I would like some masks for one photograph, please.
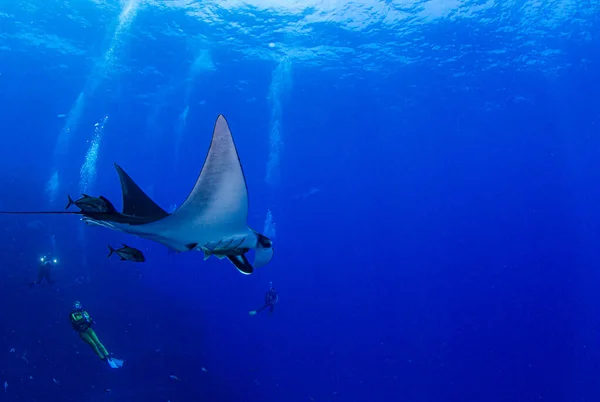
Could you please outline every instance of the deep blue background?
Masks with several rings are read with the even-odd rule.
[[[0,398],[13,401],[369,401],[456,402],[597,401],[600,397],[598,275],[600,151],[600,68],[598,9],[565,1],[540,6],[533,18],[526,2],[493,7],[473,18],[450,16],[415,25],[374,25],[360,34],[332,21],[312,24],[319,46],[344,44],[355,51],[326,60],[288,56],[292,66],[282,98],[281,182],[274,187],[265,182],[273,108],[271,75],[281,55],[275,47],[272,61],[244,49],[265,51],[268,41],[300,48],[316,45],[278,33],[275,28],[301,19],[297,14],[278,15],[277,9],[226,9],[210,3],[214,18],[200,21],[180,9],[146,4],[119,38],[114,67],[102,71],[103,55],[110,46],[120,9],[117,3],[83,3],[70,10],[63,2],[0,2],[0,204],[3,210],[61,209],[67,193],[78,194],[80,169],[97,121],[107,114],[93,190],[119,202],[119,185],[111,163],[118,161],[164,208],[182,202],[201,168],[217,113],[225,113],[234,135],[250,191],[250,225],[261,231],[267,208],[272,209],[277,225],[275,260],[249,277],[240,275],[230,264],[193,253],[170,256],[162,246],[98,228],[83,227],[74,217],[0,217],[0,319],[0,380],[9,384]],[[125,369],[112,371],[96,359],[69,326],[67,315],[73,300],[81,300],[97,322],[96,330],[108,349],[127,360]],[[80,92],[90,89],[66,157],[57,160],[53,152],[64,119]],[[29,289],[26,283],[35,277],[38,257],[49,250],[54,233],[60,262],[55,285]],[[107,245],[122,242],[143,249],[148,261],[141,267],[106,258]],[[247,311],[259,307],[270,280],[280,292],[280,303],[274,315],[248,316]],[[206,35],[200,47],[210,51],[215,70],[199,72],[190,85],[190,67],[196,57],[197,35]],[[187,103],[191,106],[177,165],[173,145],[178,117]],[[61,199],[50,205],[44,190],[57,162],[61,172]],[[377,49],[395,41],[409,44],[402,55],[415,61],[403,65],[395,55]],[[234,39],[239,26],[252,28],[259,33]],[[532,31],[501,29],[521,23]],[[63,38],[81,51],[65,50]],[[176,25],[179,36],[165,33]]]

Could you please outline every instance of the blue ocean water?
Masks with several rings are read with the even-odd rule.
[[[112,163],[117,161],[164,210],[172,211],[185,200],[204,162],[216,116],[223,113],[228,119],[244,170],[250,197],[249,225],[274,239],[274,261],[245,277],[229,263],[194,252],[172,255],[160,244],[84,224],[74,216],[0,215],[0,401],[228,401],[303,402],[350,401],[467,402],[600,401],[600,253],[600,135],[600,3],[595,0],[468,0],[391,1],[165,0],[0,0],[0,210],[63,210],[69,194],[103,194],[120,207],[121,189]],[[127,361],[121,370],[110,370],[72,330],[68,318],[73,301],[80,300],[96,321],[94,328],[107,349]],[[143,265],[106,258],[108,247],[123,243],[141,249],[147,258]],[[50,253],[58,259],[52,285],[27,286],[37,275],[39,257]],[[281,299],[273,313],[247,314],[261,306],[271,280]]]

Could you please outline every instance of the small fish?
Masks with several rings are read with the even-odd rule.
[[[114,252],[120,257],[122,261],[145,262],[145,258],[143,254],[140,250],[133,248],[123,244],[123,248],[115,249],[108,245],[110,251],[107,257],[110,257]]]
[[[98,197],[93,197],[82,193],[82,198],[74,201],[68,194],[68,203],[65,209],[69,209],[73,205],[74,205],[80,208],[82,212],[95,213],[104,213],[116,211],[113,205],[106,198],[102,196]]]
[[[4,385],[5,392],[7,392],[8,384],[5,380]]]
[[[15,353],[15,348],[11,348],[9,351],[9,353]]]
[[[56,379],[54,378],[52,379],[55,384],[59,386],[60,386],[60,382]]]
[[[176,381],[181,381],[181,379],[174,375],[172,375],[168,376],[172,379]]]

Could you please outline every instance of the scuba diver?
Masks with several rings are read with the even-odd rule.
[[[29,285],[32,289],[36,285],[42,284],[44,278],[48,284],[53,284],[54,282],[51,277],[51,270],[59,261],[55,258],[44,256],[40,259],[40,263],[38,269],[38,279],[31,282],[30,281]]]
[[[91,328],[94,322],[88,312],[84,310],[80,302],[76,301],[74,304],[69,316],[73,328],[79,335],[82,340],[91,346],[100,359],[106,360],[111,368],[121,368],[123,365],[123,360],[111,357],[109,357],[109,353],[99,340],[94,330]]]
[[[265,304],[259,309],[250,311],[249,314],[253,316],[257,314],[263,310],[269,308],[270,313],[273,313],[275,304],[279,303],[278,302],[278,293],[273,287],[271,282],[269,282],[269,289],[265,295]]]

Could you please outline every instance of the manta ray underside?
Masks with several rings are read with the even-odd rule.
[[[247,223],[248,211],[248,195],[244,174],[228,124],[224,116],[219,114],[214,127],[211,143],[201,172],[192,190],[180,207],[172,213],[167,213],[150,198],[143,191],[119,165],[115,165],[121,184],[124,210],[120,213],[113,209],[104,213],[92,212],[61,212],[69,214],[79,214],[87,224],[101,226],[154,241],[180,252],[196,250],[203,252],[205,260],[213,255],[219,258],[228,258],[241,273],[248,274],[252,273],[254,267],[265,266],[273,257],[273,246],[270,239],[248,227]],[[252,248],[255,252],[254,264],[250,264],[246,255]],[[61,213],[48,211],[40,213]]]

